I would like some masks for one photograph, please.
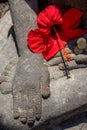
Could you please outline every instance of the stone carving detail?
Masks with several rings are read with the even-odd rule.
[[[6,3],[0,3],[0,18],[2,18],[9,9],[9,7],[8,2],[4,2]]]
[[[83,35],[83,38],[78,38],[75,40],[70,41],[66,47],[65,49],[67,50],[71,58],[71,60],[72,61],[68,62],[65,60],[68,65],[69,69],[70,70],[74,69],[83,68],[87,67],[87,50],[86,52],[87,44],[87,34]],[[64,70],[64,68],[60,54],[59,52],[53,59],[48,61],[48,65],[55,66],[55,65],[59,65],[59,69],[62,70]],[[84,44],[83,45],[85,44],[85,48],[83,49],[82,53],[78,52],[79,53],[81,54],[75,54],[74,50],[75,52],[74,48],[78,46],[76,45],[79,43],[77,43],[79,40],[80,44]],[[81,40],[84,39],[83,41]],[[80,46],[81,48],[81,45]]]
[[[36,117],[38,119],[41,117],[41,113],[42,95],[45,99],[46,98],[50,95],[49,84],[48,86],[49,80],[49,75],[47,67],[47,66],[44,65],[47,64],[49,69],[49,66],[59,65],[60,70],[61,69],[61,64],[62,62],[59,53],[51,60],[48,63],[43,61],[42,56],[40,55],[32,54],[27,48],[25,40],[27,33],[30,29],[34,29],[36,26],[36,16],[34,12],[32,10],[26,3],[24,0],[9,0],[11,6],[12,16],[14,22],[14,26],[16,34],[16,36],[19,48],[20,55],[19,61],[17,67],[16,74],[13,83],[13,90],[14,114],[14,118],[18,119],[19,118],[21,122],[25,123],[27,120],[27,123],[31,124],[35,121]],[[72,58],[72,60],[69,65],[69,68],[72,69],[76,67],[79,68],[77,65],[77,62],[83,63],[83,61],[86,62],[86,56],[85,54],[85,58],[83,54],[76,56],[68,46],[67,48],[69,51]],[[44,81],[40,84],[41,83],[40,80],[42,80],[42,76]],[[25,3],[26,7],[25,5],[26,8],[23,8]],[[30,12],[29,14],[25,12]],[[41,85],[42,87],[38,86]],[[62,69],[63,71],[63,66]],[[58,70],[59,72],[59,69],[57,69]]]
[[[42,98],[42,97],[46,98],[49,97],[50,93],[49,84],[49,75],[47,67],[44,63],[42,56],[38,54],[34,54],[31,52],[29,50],[27,46],[27,35],[28,31],[35,28],[36,26],[36,15],[34,11],[32,9],[26,2],[25,0],[9,0],[12,17],[14,23],[14,27],[19,50],[20,55],[18,63],[15,77],[13,83],[13,104],[14,118],[16,119],[20,118],[20,120],[22,123],[26,123],[26,120],[28,124],[31,125],[34,123],[35,119],[39,120],[41,116]]]
[[[20,56],[19,60],[15,77],[13,83],[13,100],[14,118],[16,118],[16,119],[20,117],[21,122],[25,123],[26,121],[30,124],[34,123],[36,117],[38,120],[41,116],[41,95],[46,98],[50,95],[49,84],[49,74],[47,68],[44,64],[44,62],[41,55],[34,54],[29,51],[26,45],[26,40],[27,32],[31,29],[36,27],[35,21],[36,17],[35,13],[33,11],[24,0],[18,0],[12,1],[14,0],[9,0],[10,5],[11,9],[12,16],[14,23],[14,27],[16,35],[17,43],[18,43],[19,51],[21,56]],[[79,58],[75,55],[73,54],[71,50],[70,49],[71,53],[70,54],[73,61],[74,62],[70,62],[69,67],[69,69],[80,68],[80,67],[82,68],[84,66],[77,65],[76,61],[77,62],[81,61],[85,58],[82,58],[82,56],[79,56]],[[41,84],[41,81],[44,76],[44,80]],[[60,70],[61,68],[63,69],[63,67],[60,66],[62,65],[59,65]],[[61,63],[60,57],[58,62]],[[23,23],[23,25],[21,28],[21,24]],[[47,63],[50,64],[50,61]],[[26,104],[28,101],[28,105]],[[26,13],[29,12],[29,14]],[[42,87],[42,88],[40,87],[41,85]],[[23,5],[25,4],[26,6]],[[55,61],[54,58],[53,60]],[[42,75],[43,73],[43,77]]]

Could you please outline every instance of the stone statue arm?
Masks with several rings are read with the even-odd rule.
[[[46,98],[49,97],[50,93],[49,86],[49,75],[48,70],[46,65],[44,64],[42,55],[40,54],[35,54],[30,51],[27,46],[27,34],[31,29],[35,29],[36,27],[36,15],[34,11],[32,9],[26,2],[25,0],[9,0],[10,7],[12,19],[13,20],[14,28],[16,36],[17,44],[19,49],[19,53],[20,55],[19,59],[15,76],[13,82],[13,108],[14,118],[17,119],[19,118],[22,123],[26,123],[26,122],[30,125],[32,125],[34,123],[35,119],[39,120],[41,116],[42,104],[42,97]]]

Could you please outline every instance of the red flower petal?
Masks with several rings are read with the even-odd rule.
[[[76,8],[72,8],[68,10],[63,16],[63,28],[65,28],[70,29],[68,28],[73,29],[74,29],[80,24],[82,15],[83,15],[83,12],[80,10]]]
[[[58,42],[56,40],[50,35],[44,38],[41,33],[39,29],[37,29],[35,30],[33,32],[33,30],[28,33],[28,40],[27,38],[29,48],[33,51],[32,52],[38,53],[42,53],[45,59],[48,60],[54,56],[59,50],[63,49],[66,44],[66,42],[60,39],[59,34],[58,37]],[[60,44],[60,48],[59,48],[58,44],[59,43]]]
[[[27,39],[28,45],[31,50],[36,53],[41,53],[46,50],[46,44],[45,46],[44,41],[41,34],[40,33],[39,29],[33,30],[35,31],[31,30],[28,34],[28,38]]]
[[[62,24],[63,20],[62,18],[62,14],[61,11],[55,6],[51,5],[46,8],[41,12],[40,13],[37,18],[37,22],[38,26],[41,30],[42,31],[46,34],[49,34],[50,32],[50,27],[56,24],[58,24],[56,25]]]
[[[58,41],[51,36],[47,45],[46,49],[47,50],[43,52],[43,55],[46,60],[47,60],[51,59],[54,55],[62,49],[64,48],[67,43],[63,40],[62,41],[60,37],[57,33],[58,39]]]
[[[76,29],[72,30],[68,29],[64,29],[64,30],[60,32],[60,36],[61,36],[63,40],[68,41],[78,37],[86,33],[87,31],[83,29]]]
[[[62,28],[60,32],[61,37],[66,41],[76,38],[82,35],[87,32],[85,29],[78,28],[79,25],[81,21],[81,18],[83,14],[83,12],[76,8],[72,8],[68,10],[63,16],[63,23]]]

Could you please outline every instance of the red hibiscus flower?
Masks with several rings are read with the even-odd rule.
[[[56,6],[50,5],[41,12],[40,13],[37,18],[38,29],[34,30],[31,30],[28,34],[28,40],[27,38],[29,48],[34,52],[37,53],[42,53],[45,59],[48,60],[54,56],[57,52],[64,48],[67,43],[67,41],[77,37],[85,33],[86,31],[87,30],[79,29],[77,28],[80,23],[83,12],[75,8],[72,8],[69,10],[62,16],[62,14],[61,12]]]

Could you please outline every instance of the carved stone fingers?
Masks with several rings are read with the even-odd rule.
[[[50,85],[49,87],[50,81],[50,76],[46,65],[45,64],[42,68],[42,72],[41,85],[41,89],[42,97],[46,99],[47,98],[50,96]]]

